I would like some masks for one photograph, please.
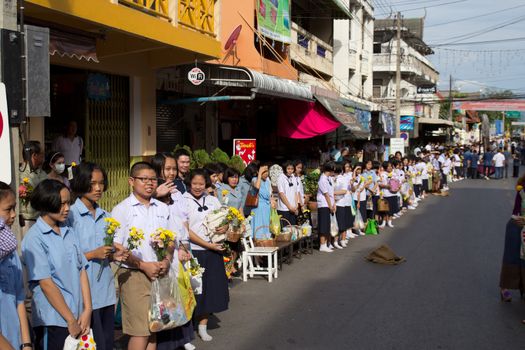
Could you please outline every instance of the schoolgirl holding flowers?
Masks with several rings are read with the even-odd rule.
[[[116,299],[116,294],[113,274],[109,262],[113,260],[121,260],[127,258],[128,253],[121,244],[113,244],[113,236],[120,225],[116,220],[111,218],[108,212],[101,208],[97,203],[107,189],[108,185],[107,176],[103,168],[93,163],[84,162],[73,168],[74,177],[71,183],[71,187],[77,198],[75,202],[71,207],[68,218],[68,222],[78,236],[81,250],[88,261],[87,272],[90,286],[93,311],[91,325],[97,348],[103,350],[112,350],[114,341],[114,319]]]
[[[45,179],[35,188],[31,198],[31,204],[34,209],[40,212],[39,218],[27,233],[22,242],[22,257],[26,268],[29,287],[33,295],[32,304],[32,325],[34,329],[36,340],[36,349],[62,350],[66,338],[70,334],[74,339],[81,335],[87,335],[90,330],[92,307],[88,277],[85,269],[88,263],[82,252],[78,236],[71,227],[67,226],[67,220],[70,209],[70,192],[64,184],[56,180]]]

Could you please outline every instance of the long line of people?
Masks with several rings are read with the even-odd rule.
[[[270,214],[273,207],[281,216],[283,226],[296,224],[298,216],[305,208],[309,199],[305,191],[302,161],[286,162],[272,180],[268,164],[250,163],[242,173],[220,164],[209,165],[204,169],[190,169],[190,154],[183,150],[155,155],[151,162],[138,162],[131,167],[128,182],[133,192],[109,213],[98,205],[108,187],[107,175],[102,167],[86,161],[73,168],[71,181],[67,183],[55,178],[44,179],[39,170],[42,164],[41,149],[35,145],[28,148],[25,157],[27,170],[20,182],[26,184],[26,200],[21,211],[31,223],[21,243],[21,261],[17,252],[17,242],[10,228],[15,219],[16,195],[9,186],[0,182],[0,282],[1,286],[0,321],[0,349],[63,349],[66,337],[86,336],[92,331],[98,349],[113,349],[115,314],[118,294],[121,307],[123,332],[129,336],[128,349],[193,349],[194,327],[202,341],[213,340],[207,329],[209,316],[228,309],[229,300],[228,283],[223,257],[225,245],[214,242],[206,232],[206,218],[223,205],[233,206],[246,216],[253,214],[251,231],[257,240],[270,236]],[[393,220],[414,208],[432,187],[429,180],[438,178],[438,186],[448,173],[450,157],[443,157],[424,151],[420,156],[404,158],[399,154],[390,161],[382,163],[371,161],[355,164],[349,160],[338,163],[329,161],[322,165],[316,196],[318,207],[318,230],[322,253],[345,248],[351,239],[364,234],[363,227],[355,225],[356,218],[376,220],[380,227],[393,227]],[[196,257],[204,270],[201,293],[195,295],[196,307],[190,322],[170,330],[154,332],[148,323],[152,284],[156,279],[177,274],[192,257]],[[155,250],[151,233],[161,228],[177,233],[168,255],[160,259]],[[106,243],[108,218],[118,221],[111,244]],[[31,295],[31,321],[27,320],[24,304],[25,295]],[[141,241],[136,247],[130,246],[130,239],[142,232]],[[334,235],[331,231],[332,214],[337,219],[338,232]],[[55,155],[53,165],[59,175],[63,170],[54,163],[61,155]],[[217,229],[217,234],[224,234],[228,228],[223,226]],[[230,248],[238,252],[240,247],[231,241]],[[27,284],[23,279],[25,269]]]

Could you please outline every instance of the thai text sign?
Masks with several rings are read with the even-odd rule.
[[[245,166],[256,159],[256,139],[234,139],[234,150],[233,155],[237,155],[243,159]]]

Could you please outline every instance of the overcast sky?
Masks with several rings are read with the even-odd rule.
[[[435,54],[429,57],[440,73],[439,89],[448,90],[449,82],[449,74],[453,76],[454,88],[463,91],[479,91],[483,89],[513,89],[517,92],[525,92],[525,41],[502,42],[487,44],[466,45],[461,43],[525,37],[525,0],[379,0],[374,0],[376,18],[385,18],[384,14],[388,5],[393,5],[394,10],[400,10],[405,18],[421,17],[425,15],[425,10],[403,11],[427,6],[424,37],[425,42],[431,46],[444,43],[448,44],[457,41],[457,45],[434,47]],[[483,32],[499,26],[505,27],[478,35],[476,32]],[[465,20],[453,23],[444,23],[461,19]],[[462,39],[467,35],[471,33],[472,37]],[[476,16],[480,17],[467,19]]]

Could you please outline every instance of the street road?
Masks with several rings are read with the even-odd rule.
[[[315,253],[284,267],[278,279],[271,283],[259,278],[232,286],[230,309],[217,315],[209,330],[214,339],[210,344],[197,339],[193,342],[199,350],[214,349],[475,349],[525,349],[525,326],[520,322],[525,316],[525,305],[515,293],[513,303],[500,303],[498,285],[506,222],[510,216],[514,199],[514,179],[504,180],[465,180],[451,185],[451,195],[445,198],[432,196],[421,203],[418,209],[394,221],[395,229],[384,229],[379,236],[368,236],[355,239],[347,249],[329,254]],[[399,255],[406,257],[407,262],[398,266],[375,265],[364,260],[367,253],[385,242]]]

